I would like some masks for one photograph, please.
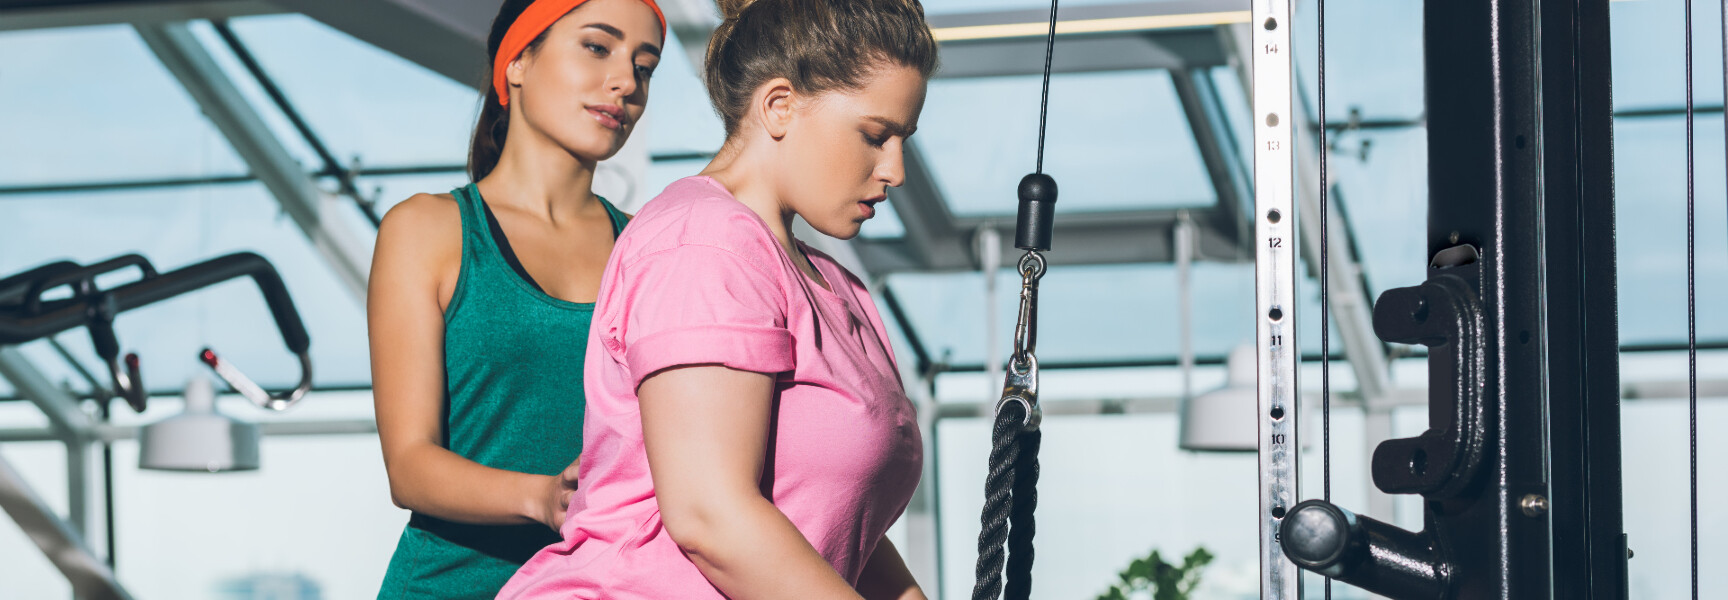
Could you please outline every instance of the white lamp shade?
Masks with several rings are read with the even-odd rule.
[[[140,469],[211,472],[255,470],[259,468],[260,434],[256,425],[231,418],[216,411],[210,381],[200,377],[189,381],[185,394],[186,409],[183,413],[144,427],[140,439]]]
[[[1258,442],[1256,356],[1253,346],[1243,345],[1233,349],[1225,362],[1228,374],[1226,387],[1190,398],[1184,405],[1180,421],[1179,448],[1192,451],[1251,452],[1258,450]]]

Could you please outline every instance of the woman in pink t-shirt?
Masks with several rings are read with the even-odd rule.
[[[677,181],[644,207],[619,238],[603,276],[586,360],[587,404],[579,488],[561,532],[565,540],[541,550],[507,584],[499,598],[869,598],[924,599],[885,531],[903,512],[918,481],[923,457],[914,409],[905,395],[883,323],[865,286],[842,266],[790,236],[794,215],[829,236],[850,240],[903,175],[903,145],[915,129],[937,50],[917,0],[721,0],[725,21],[712,35],[705,75],[712,102],[726,124],[727,141],[702,175]]]

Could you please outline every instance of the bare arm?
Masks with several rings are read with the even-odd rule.
[[[893,544],[884,536],[877,545],[860,576],[858,587],[859,593],[867,600],[927,600]]]
[[[521,473],[485,467],[443,448],[444,336],[443,306],[460,260],[460,217],[453,201],[421,194],[391,209],[380,226],[369,285],[367,308],[376,418],[393,501],[396,505],[447,520],[478,524],[543,523],[555,529],[561,525],[575,479],[575,464],[558,477]]]
[[[760,490],[768,439],[774,378],[768,375],[714,366],[694,366],[665,370],[644,380],[638,391],[646,449],[661,516],[669,535],[707,578],[728,597],[740,600],[777,599],[856,599],[860,597]]]

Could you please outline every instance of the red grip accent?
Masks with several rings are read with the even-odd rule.
[[[135,353],[129,353],[125,358],[125,363],[129,369],[137,369],[139,366],[139,356]]]
[[[219,361],[213,350],[206,348],[200,354],[200,359],[209,366],[213,368],[217,366]]]

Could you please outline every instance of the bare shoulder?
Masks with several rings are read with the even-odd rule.
[[[449,194],[421,194],[415,195],[392,207],[383,218],[378,233],[378,250],[386,252],[393,250],[410,249],[417,253],[429,253],[438,254],[442,251],[460,252],[461,220],[460,211],[454,197]]]
[[[383,283],[411,288],[429,284],[438,290],[441,298],[447,298],[453,288],[461,258],[462,246],[462,226],[459,205],[451,194],[416,194],[391,208],[382,219],[376,239],[373,268],[373,288]]]

